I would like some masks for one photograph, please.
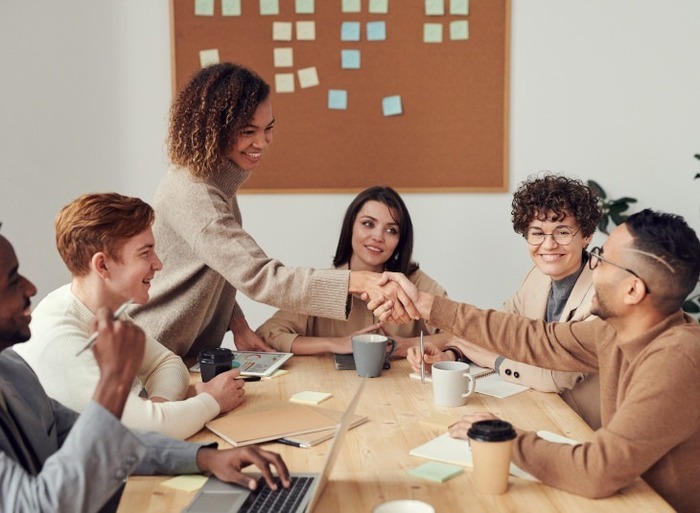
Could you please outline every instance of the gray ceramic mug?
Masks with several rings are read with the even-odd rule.
[[[383,335],[375,334],[360,334],[351,337],[355,367],[358,375],[362,377],[380,377],[384,363],[395,351],[396,345],[395,341]],[[387,353],[387,346],[392,346]]]

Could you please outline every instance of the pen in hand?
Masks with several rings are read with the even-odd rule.
[[[425,358],[424,347],[423,332],[421,329],[420,336],[420,369],[421,383],[424,384],[425,382]]]
[[[113,320],[117,320],[126,310],[132,303],[134,299],[129,299],[124,303],[114,312],[113,316]],[[93,345],[97,339],[98,333],[96,330],[89,338],[85,346],[76,353],[75,356],[78,356]]]

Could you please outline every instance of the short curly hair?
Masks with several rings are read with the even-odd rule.
[[[90,271],[90,263],[94,253],[103,252],[119,262],[121,248],[126,240],[142,232],[151,226],[155,217],[153,208],[139,198],[125,196],[115,193],[92,193],[81,196],[64,207],[59,213],[55,221],[56,243],[59,254],[73,276],[86,276]]]
[[[598,196],[591,188],[579,180],[556,174],[547,173],[540,177],[531,176],[521,184],[514,194],[511,211],[513,228],[515,232],[524,235],[532,221],[536,219],[543,222],[551,211],[554,215],[553,221],[559,221],[570,215],[574,217],[584,237],[588,237],[594,233],[602,215],[602,211]]]
[[[270,87],[266,82],[251,70],[234,63],[221,63],[202,68],[180,91],[171,109],[168,139],[169,157],[174,164],[187,168],[191,175],[200,178],[209,178],[217,172],[223,158],[231,147],[238,132],[251,121],[259,105],[269,97]]]

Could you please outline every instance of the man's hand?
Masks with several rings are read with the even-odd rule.
[[[239,369],[233,369],[217,375],[209,381],[197,383],[194,386],[196,393],[209,393],[218,402],[221,414],[232,410],[239,406],[243,403],[245,392],[243,379],[236,379],[240,374]]]
[[[265,343],[249,326],[245,318],[241,318],[243,317],[232,320],[229,326],[233,334],[234,342],[236,349],[240,351],[249,351],[274,352],[274,349]]]
[[[467,438],[467,433],[473,423],[478,421],[487,420],[500,420],[495,415],[489,412],[481,412],[477,413],[465,415],[455,424],[449,428],[449,433],[452,438]]]
[[[432,343],[427,342],[424,344],[425,356],[425,371],[430,371],[432,364],[442,361],[453,361],[452,353],[447,353],[442,351]],[[420,371],[420,348],[417,346],[413,346],[408,349],[407,359],[415,371]]]
[[[210,472],[222,481],[236,483],[252,490],[256,488],[257,482],[254,478],[244,475],[240,470],[252,464],[259,468],[268,486],[275,491],[278,487],[272,474],[271,467],[275,468],[282,484],[286,489],[290,484],[290,479],[287,467],[279,454],[261,449],[253,445],[244,447],[224,450],[208,448],[201,448],[196,455],[197,465],[203,472]]]
[[[120,419],[125,403],[131,390],[135,376],[142,363],[145,349],[145,336],[143,331],[131,322],[120,320],[113,320],[113,312],[106,308],[101,307],[92,323],[93,328],[99,333],[96,343],[91,347],[100,371],[100,378],[92,398]]]
[[[400,273],[390,272],[384,272],[382,275],[386,282],[383,286],[387,286],[391,283],[399,285],[402,292],[399,297],[406,296],[411,302],[413,308],[417,315],[413,315],[409,321],[422,318],[428,320],[434,297],[434,296],[425,292],[420,292],[412,282],[404,275]],[[394,322],[395,315],[392,311],[394,304],[389,301],[381,301],[380,298],[375,299],[370,297],[367,307],[373,311],[374,315],[383,321],[390,319]]]
[[[479,366],[493,369],[498,355],[466,340],[456,337],[451,337],[445,346],[453,346],[459,349],[463,355]]]
[[[349,292],[359,294],[364,301],[369,301],[368,306],[369,310],[376,311],[381,305],[381,317],[375,314],[381,321],[388,321],[398,324],[407,323],[420,318],[419,313],[413,303],[413,299],[396,281],[387,278],[386,274],[401,274],[399,273],[385,273],[381,274],[364,271],[350,271]]]

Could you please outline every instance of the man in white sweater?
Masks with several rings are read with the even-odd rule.
[[[162,265],[155,251],[155,243],[151,227],[154,217],[152,208],[141,199],[112,194],[86,194],[63,208],[56,221],[57,248],[72,275],[72,282],[55,290],[43,299],[35,310],[31,326],[32,336],[28,342],[13,347],[32,367],[49,396],[80,413],[89,403],[99,380],[99,367],[91,351],[79,352],[92,332],[90,324],[100,306],[106,306],[114,311],[127,300],[142,304],[148,301],[150,282]],[[181,358],[147,335],[143,361],[139,368],[121,420],[129,428],[146,431],[156,431],[182,440],[199,431],[208,420],[241,404],[244,395],[243,380],[233,380],[240,373],[237,369],[221,374],[213,380],[195,385],[196,394],[188,398],[189,373]]]

